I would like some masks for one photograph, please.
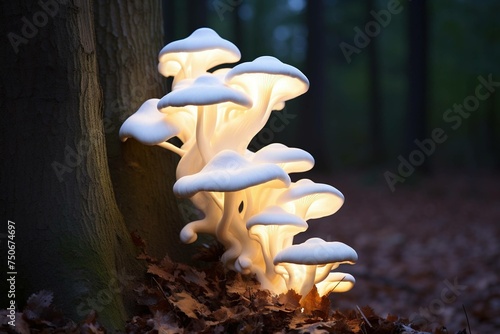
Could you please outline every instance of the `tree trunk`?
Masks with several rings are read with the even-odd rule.
[[[118,131],[125,118],[136,111],[144,101],[152,97],[160,98],[167,93],[165,82],[157,70],[158,54],[163,45],[161,2],[154,0],[114,1],[96,0],[96,29],[99,69],[104,95],[104,117],[109,163],[117,201],[129,230],[136,230],[146,240],[150,255],[162,258],[168,253],[174,260],[187,260],[186,255],[192,247],[180,243],[179,233],[184,224],[172,188],[175,181],[175,170],[177,163],[177,157],[169,151],[156,147],[148,147],[131,139],[121,144],[118,135]]]
[[[130,270],[138,269],[130,237],[116,203],[109,172],[101,110],[102,98],[98,80],[96,51],[91,0],[33,2],[26,0],[2,2],[2,35],[9,37],[10,45],[3,46],[0,76],[2,90],[0,104],[4,115],[1,123],[2,143],[2,218],[6,225],[7,219],[16,222],[16,254],[17,288],[16,299],[19,304],[30,294],[42,289],[54,291],[54,303],[75,320],[82,319],[92,308],[98,311],[101,321],[113,328],[123,327],[126,316],[126,290],[138,273]]]

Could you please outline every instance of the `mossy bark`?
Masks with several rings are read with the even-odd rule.
[[[151,98],[160,98],[167,93],[166,80],[157,72],[158,54],[163,45],[162,18],[161,2],[154,0],[115,1],[95,0],[95,19],[100,79],[102,83],[104,99],[104,117],[109,165],[118,204],[129,230],[137,231],[146,241],[148,246],[147,250],[151,255],[161,258],[167,254],[176,261],[186,261],[191,247],[180,243],[179,233],[184,224],[172,188],[175,181],[175,170],[178,160],[176,155],[162,148],[142,145],[131,139],[122,144],[118,137],[119,128],[125,119],[137,110],[144,101]]]
[[[102,95],[99,83],[92,6],[91,0],[51,1],[51,7],[44,8],[40,2],[22,0],[2,3],[2,36],[11,36],[10,45],[3,46],[0,75],[2,120],[1,124],[2,142],[2,221],[13,220],[16,224],[16,260],[17,282],[16,300],[20,305],[31,294],[43,289],[54,291],[54,303],[77,322],[92,309],[98,310],[100,321],[111,328],[123,327],[131,301],[125,292],[133,286],[133,280],[139,278],[140,272],[134,249],[122,216],[117,206],[109,172],[102,116]]]

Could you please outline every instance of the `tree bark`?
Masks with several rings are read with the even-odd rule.
[[[180,242],[179,233],[184,224],[172,188],[175,181],[175,170],[178,160],[174,154],[158,147],[148,147],[131,139],[121,144],[118,135],[119,129],[124,120],[138,109],[143,102],[150,98],[160,98],[167,93],[165,82],[157,70],[158,54],[163,46],[162,19],[161,2],[154,0],[114,1],[96,0],[96,30],[100,79],[102,83],[104,99],[104,118],[109,162],[116,198],[129,230],[137,231],[146,240],[150,255],[162,258],[167,254],[177,261],[188,260],[187,256],[192,248]]]
[[[17,288],[16,299],[19,304],[30,294],[42,289],[53,290],[55,304],[74,320],[82,319],[92,309],[97,310],[101,321],[113,328],[123,328],[127,313],[126,289],[130,288],[132,277],[137,278],[137,263],[130,237],[116,203],[109,172],[101,110],[102,98],[97,72],[97,63],[91,0],[51,1],[52,8],[46,9],[34,1],[22,0],[2,3],[2,35],[22,38],[3,47],[0,65],[1,94],[0,105],[4,115],[1,123],[2,143],[2,219],[6,222],[8,218],[16,223],[16,254]]]

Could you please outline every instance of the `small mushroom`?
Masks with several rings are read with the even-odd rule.
[[[279,205],[303,218],[305,220],[320,218],[331,215],[338,211],[343,204],[344,200],[343,194],[335,188],[327,184],[315,183],[308,179],[301,179],[295,183],[280,196],[277,200]]]
[[[223,39],[214,31],[208,28],[201,28],[194,31],[191,35],[186,38],[169,43],[159,52],[159,62],[158,69],[161,74],[167,77],[175,76],[173,86],[175,87],[176,83],[184,79],[195,78],[205,73],[210,69],[218,65],[226,63],[233,63],[240,60],[241,54],[237,47],[232,43]]]
[[[327,295],[332,292],[337,293],[345,292],[351,290],[355,283],[355,278],[351,275],[347,273],[337,272],[331,272],[324,280],[316,284],[317,289],[320,296]]]
[[[215,155],[212,159],[199,173],[182,177],[174,185],[174,193],[181,197],[190,197],[199,192],[224,192],[223,215],[216,228],[216,238],[227,248],[224,258],[225,262],[233,261],[241,255],[242,243],[250,239],[246,238],[247,233],[244,225],[240,226],[237,213],[244,194],[242,190],[265,183],[270,187],[287,187],[291,182],[288,174],[279,167],[273,164],[258,164],[250,162],[233,151],[226,150]]]
[[[149,99],[141,105],[142,106],[123,123],[119,131],[119,136],[122,141],[125,141],[129,138],[133,138],[145,145],[159,145],[171,150],[180,155],[185,153],[177,147],[169,143],[166,143],[167,140],[177,135],[181,132],[182,123],[177,118],[166,115],[158,111],[157,107],[158,99]]]
[[[358,259],[357,254],[352,248],[341,242],[327,242],[319,238],[311,238],[301,244],[296,244],[284,249],[275,256],[274,261],[275,266],[279,264],[283,265],[289,274],[288,283],[289,288],[296,289],[299,294],[305,297],[312,288],[314,284],[326,278],[330,270],[337,268],[341,264],[346,263],[353,264]],[[317,269],[320,265],[322,269],[320,275],[324,277],[317,277]]]
[[[258,241],[261,246],[266,266],[266,275],[271,279],[275,274],[273,260],[277,253],[288,246],[292,245],[294,236],[299,233],[303,232],[308,229],[308,224],[302,219],[285,211],[281,208],[277,206],[270,206],[261,212],[253,216],[247,220],[246,225],[250,237]]]
[[[227,126],[222,130],[228,133],[225,137],[233,138],[237,135],[240,139],[241,143],[237,150],[238,151],[245,149],[250,141],[264,126],[269,118],[271,111],[284,108],[284,102],[306,92],[309,86],[309,82],[306,76],[300,71],[291,65],[285,64],[273,57],[267,56],[262,56],[251,62],[241,63],[230,70],[226,75],[225,81],[232,87],[238,87],[243,90],[251,97],[254,102],[252,108],[245,112],[245,120]]]
[[[253,155],[252,161],[257,162],[275,163],[281,167],[288,173],[304,172],[310,170],[314,165],[314,159],[310,153],[298,148],[291,148],[279,143],[272,143],[262,148]]]

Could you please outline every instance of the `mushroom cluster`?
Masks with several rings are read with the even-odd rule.
[[[344,197],[336,188],[304,179],[292,183],[289,174],[309,171],[314,165],[314,158],[304,150],[275,143],[266,146],[256,152],[248,150],[251,139],[264,127],[272,112],[283,109],[285,102],[306,92],[310,83],[301,71],[268,55],[228,68],[223,68],[210,72],[216,66],[239,61],[240,53],[237,47],[209,28],[200,28],[184,39],[169,43],[159,53],[159,72],[166,77],[173,76],[172,91],[160,99],[150,99],[125,121],[120,130],[121,141],[133,138],[146,145],[158,145],[179,155],[180,159],[176,173],[177,180],[173,189],[177,196],[187,198],[203,213],[202,219],[190,222],[181,230],[180,237],[184,243],[193,243],[201,232],[211,234],[226,248],[221,260],[227,268],[245,274],[255,274],[262,287],[278,294],[293,289],[304,297],[315,285],[320,295],[350,290],[356,281],[349,273],[331,272],[343,263],[353,264],[357,259],[357,254],[351,247],[339,242],[328,242],[318,238],[312,238],[301,244],[293,244],[294,236],[308,229],[307,221],[333,214],[343,205]],[[182,144],[177,146],[168,140],[178,137]]]

